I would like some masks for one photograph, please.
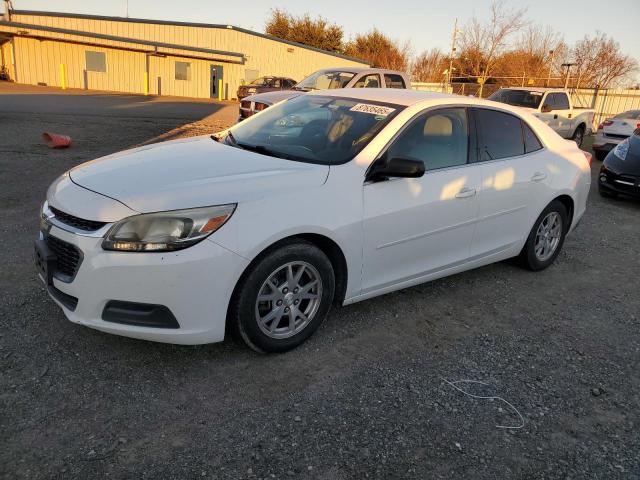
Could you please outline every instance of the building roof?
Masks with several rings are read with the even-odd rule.
[[[87,19],[109,21],[164,25],[218,29],[229,29],[255,36],[313,51],[363,64],[368,65],[366,61],[338,53],[325,50],[272,36],[267,34],[257,32],[237,26],[222,24],[211,24],[192,22],[185,22],[162,20],[144,19],[124,17],[91,15],[70,13],[26,10],[11,10],[12,15],[26,15],[71,18]]]

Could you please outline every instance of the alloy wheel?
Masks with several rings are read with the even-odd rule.
[[[539,261],[544,262],[551,258],[557,249],[562,236],[562,218],[558,212],[553,211],[547,214],[540,223],[537,230],[535,240],[534,249],[536,257]]]
[[[263,283],[259,290],[255,305],[255,318],[261,331],[267,336],[277,339],[288,338],[302,331],[314,318],[319,308],[322,296],[322,281],[319,273],[309,262],[295,261],[283,265],[271,273]]]

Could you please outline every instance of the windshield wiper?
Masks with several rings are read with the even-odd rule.
[[[307,160],[296,156],[291,155],[271,149],[263,145],[251,145],[243,143],[236,143],[239,148],[261,154],[274,157],[279,158],[290,160],[300,160],[304,161]]]

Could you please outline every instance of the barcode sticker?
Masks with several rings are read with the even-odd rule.
[[[358,103],[351,108],[350,111],[366,113],[377,115],[386,116],[390,114],[396,110],[393,108],[382,106],[377,105],[369,104]]]

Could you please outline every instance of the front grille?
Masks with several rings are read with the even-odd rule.
[[[49,208],[51,211],[59,221],[65,224],[84,231],[95,231],[106,225],[106,222],[101,222],[90,220],[83,219],[69,214],[61,211],[55,208],[50,206]]]
[[[73,279],[77,271],[81,261],[82,255],[79,249],[73,245],[69,243],[52,236],[48,235],[45,238],[47,245],[56,256],[56,270],[53,274],[61,280],[69,282]]]

